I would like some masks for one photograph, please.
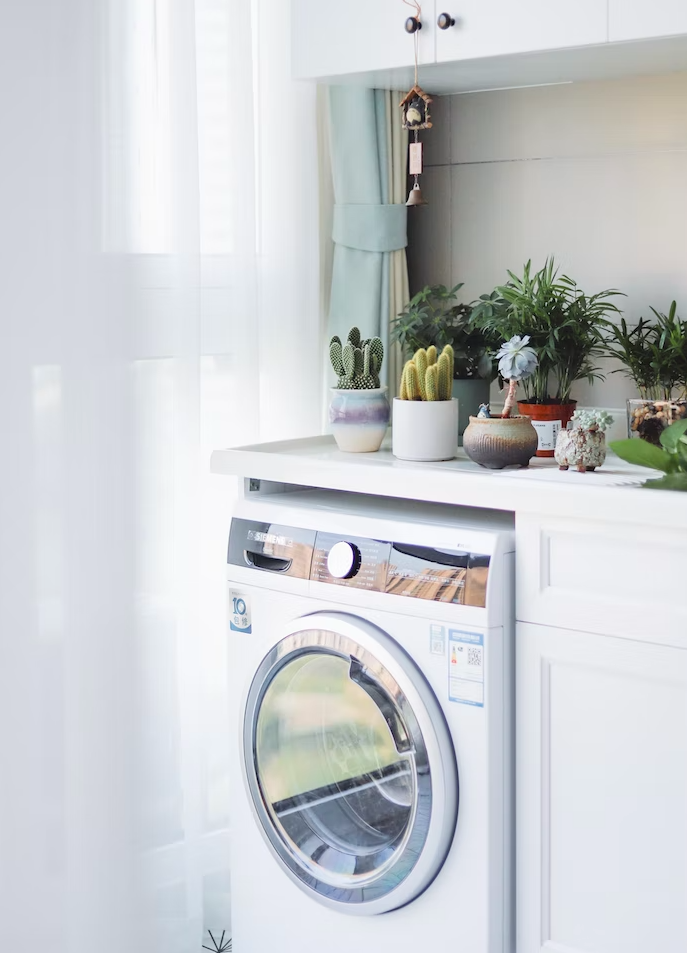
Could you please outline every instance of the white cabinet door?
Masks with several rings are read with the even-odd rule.
[[[671,35],[687,33],[687,0],[654,0],[650,2],[643,0],[609,0],[609,40],[619,41]]]
[[[687,650],[521,623],[517,630],[517,890],[518,953],[649,953],[685,953],[687,944]]]
[[[521,0],[517,3],[509,0],[437,0],[437,15],[445,12],[455,19],[455,25],[445,30],[436,30],[437,61],[442,62],[523,52],[599,44],[607,41],[607,0]]]
[[[405,31],[404,23],[415,11],[400,0],[367,0],[357,3],[344,3],[337,0],[292,0],[292,73],[297,78],[314,78],[387,69],[412,65],[414,61],[414,37]],[[421,64],[433,63],[435,29],[434,0],[422,4],[422,28],[419,32],[419,59]]]

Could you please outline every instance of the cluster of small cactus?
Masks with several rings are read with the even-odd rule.
[[[349,332],[346,342],[343,346],[341,340],[337,335],[332,338],[330,344],[330,360],[337,377],[337,389],[362,390],[380,388],[379,375],[383,360],[384,352],[383,343],[379,337],[362,340],[360,330],[354,326]]]
[[[434,345],[426,349],[419,349],[404,367],[401,380],[400,398],[404,400],[445,401],[451,399],[454,368],[454,355],[453,348],[447,344],[439,356]]]

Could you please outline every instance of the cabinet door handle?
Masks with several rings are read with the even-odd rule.
[[[422,22],[416,17],[411,16],[406,19],[405,24],[405,29],[407,33],[411,34],[417,31],[422,29]]]
[[[437,23],[438,27],[442,30],[446,30],[455,25],[455,19],[447,13],[441,13],[437,19]]]

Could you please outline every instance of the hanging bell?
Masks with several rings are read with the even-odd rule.
[[[423,206],[428,204],[423,198],[420,186],[417,180],[416,180],[409,194],[406,206],[410,207],[417,206]]]

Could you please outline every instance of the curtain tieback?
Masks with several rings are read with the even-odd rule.
[[[407,207],[403,204],[369,205],[347,205],[334,205],[333,227],[332,236],[336,244],[370,252],[390,252],[407,247]]]

